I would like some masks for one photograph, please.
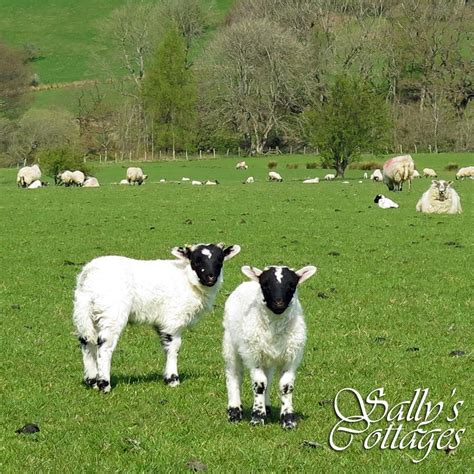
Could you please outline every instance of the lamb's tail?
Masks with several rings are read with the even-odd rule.
[[[77,335],[81,342],[97,342],[97,332],[92,317],[93,299],[90,293],[81,288],[81,282],[84,277],[84,271],[78,276],[78,284],[75,292],[73,316],[73,321],[77,330]]]

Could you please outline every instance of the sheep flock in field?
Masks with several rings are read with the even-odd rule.
[[[453,181],[437,180],[433,180],[431,186],[421,197],[416,206],[416,211],[424,213],[431,213],[440,214],[444,213],[449,214],[456,214],[462,212],[461,202],[458,194],[451,186]]]

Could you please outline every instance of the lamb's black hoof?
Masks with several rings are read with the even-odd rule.
[[[242,419],[243,412],[242,407],[229,407],[228,410],[228,418],[229,422],[236,423],[240,422]]]
[[[280,418],[281,424],[284,429],[292,429],[296,428],[297,424],[296,417],[293,413],[284,413],[286,414],[282,414]]]
[[[109,381],[101,379],[100,378],[97,382],[97,385],[100,391],[101,391],[104,393],[109,393],[111,389],[111,386]]]
[[[95,378],[86,378],[84,379],[84,383],[87,387],[94,388],[98,388],[97,385],[97,379]]]
[[[253,411],[251,417],[251,421],[249,422],[253,425],[263,425],[265,422],[265,418],[266,416],[264,412],[258,411]]]
[[[172,387],[178,386],[180,384],[180,380],[178,375],[177,374],[173,374],[168,377],[165,376],[164,379],[164,383]]]

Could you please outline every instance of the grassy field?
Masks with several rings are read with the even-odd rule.
[[[474,461],[472,429],[473,235],[474,181],[455,182],[465,211],[458,216],[416,214],[414,205],[430,181],[416,180],[413,191],[389,195],[400,203],[400,209],[384,211],[374,205],[373,196],[386,190],[382,183],[358,182],[364,172],[352,169],[347,175],[349,183],[323,182],[318,185],[301,185],[301,178],[323,176],[326,170],[308,170],[303,166],[314,157],[278,157],[278,170],[286,180],[282,183],[265,182],[267,159],[248,159],[248,172],[235,171],[236,158],[184,162],[140,163],[150,178],[141,188],[112,185],[124,176],[127,163],[96,167],[95,173],[103,185],[100,189],[48,188],[32,191],[15,188],[15,170],[0,170],[2,263],[0,267],[1,380],[0,471],[5,472],[186,472],[190,461],[199,460],[212,472],[411,472],[468,472]],[[82,265],[98,255],[117,254],[143,259],[168,258],[170,247],[187,243],[221,241],[241,244],[242,252],[225,266],[225,282],[213,312],[184,334],[180,360],[181,386],[173,390],[161,382],[164,359],[156,334],[146,326],[129,326],[121,337],[112,365],[112,393],[105,396],[82,386],[82,359],[71,321],[72,297],[76,277]],[[309,331],[304,361],[297,375],[294,402],[300,421],[296,431],[283,432],[275,416],[265,427],[251,427],[248,422],[252,396],[247,373],[243,389],[246,420],[238,426],[226,422],[226,396],[221,349],[223,304],[227,295],[245,278],[239,268],[243,265],[286,264],[295,268],[314,263],[320,271],[299,290]],[[415,466],[409,458],[422,456],[419,451],[362,448],[360,435],[345,452],[334,452],[328,445],[329,432],[338,420],[331,403],[339,389],[352,386],[364,395],[382,386],[391,405],[411,398],[416,388],[429,388],[431,402],[445,401],[448,412],[456,400],[466,400],[457,420],[450,425],[443,414],[428,429],[468,428],[458,448],[449,454],[434,449],[424,462]],[[417,167],[431,166],[439,171],[442,178],[452,178],[455,173],[441,171],[448,160],[463,165],[474,164],[474,154],[416,155]],[[158,179],[177,180],[181,177],[219,179],[221,185],[212,187],[157,183]],[[26,423],[38,423],[41,432],[29,436],[14,433]],[[258,182],[243,187],[242,180],[252,174]],[[346,408],[358,415],[356,405],[347,402]],[[307,447],[306,440],[322,444],[319,448]],[[286,163],[299,163],[299,169],[286,169]],[[273,411],[279,406],[273,386]],[[453,357],[451,351],[463,351],[465,356]],[[386,427],[382,421],[372,428]],[[417,425],[406,424],[406,432]]]

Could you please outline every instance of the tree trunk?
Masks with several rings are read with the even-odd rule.
[[[347,164],[344,163],[344,161],[337,161],[336,164],[335,168],[336,170],[336,178],[339,177],[344,178],[344,175]]]

